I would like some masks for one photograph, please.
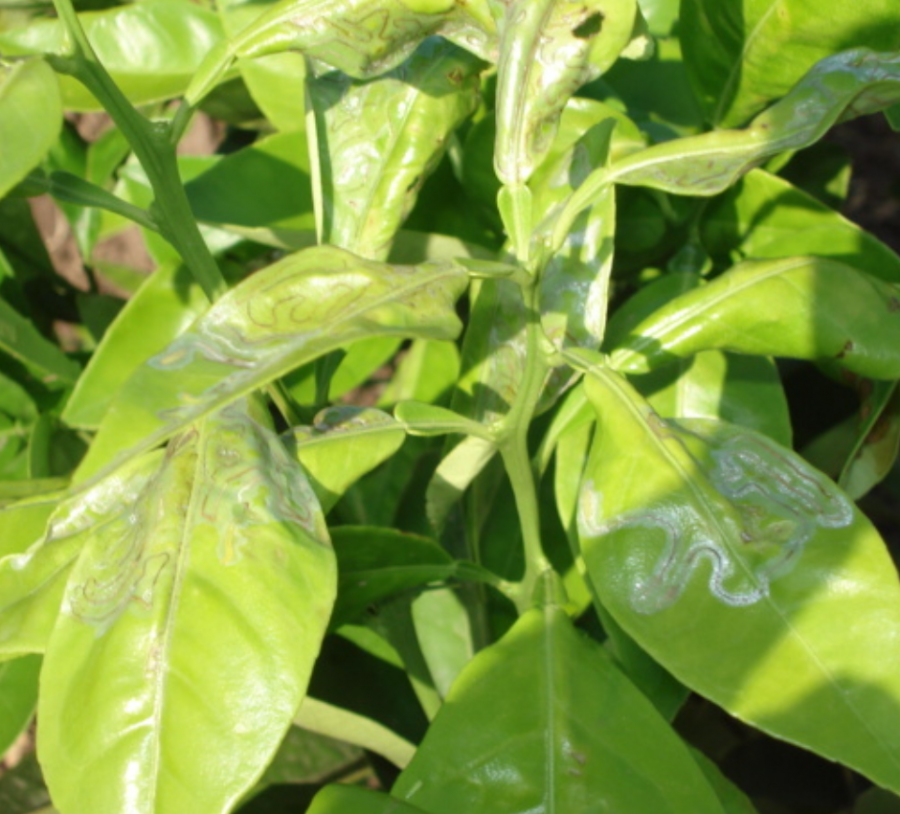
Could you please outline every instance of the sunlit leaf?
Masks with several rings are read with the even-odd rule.
[[[894,51],[900,43],[900,11],[892,0],[874,0],[864,3],[849,3],[836,0],[683,0],[679,31],[691,79],[710,120],[718,126],[740,125],[771,101],[783,95],[818,60],[840,51],[860,46],[882,51]]]
[[[900,301],[897,288],[841,263],[823,258],[802,257],[767,261],[746,261],[707,284],[680,295],[632,329],[612,355],[612,365],[625,372],[642,373],[669,362],[706,350],[715,349],[750,354],[787,357],[835,363],[852,372],[872,378],[893,379],[900,377]]]
[[[36,59],[20,62],[9,67],[0,67],[0,198],[4,195],[38,165],[56,141],[62,126],[62,105],[57,77],[46,62]]]
[[[566,615],[556,607],[529,610],[500,642],[479,653],[463,671],[413,759],[392,790],[393,795],[437,814],[456,814],[461,811],[614,811],[626,814],[693,811],[721,814],[721,807],[684,746],[650,704],[617,669],[599,646],[576,630]],[[474,727],[472,721],[491,722]]]
[[[900,721],[896,639],[900,623],[900,584],[886,547],[870,523],[835,485],[791,452],[759,434],[714,420],[663,421],[617,373],[597,368],[587,379],[587,391],[598,412],[598,425],[579,504],[579,535],[587,571],[605,607],[637,642],[684,683],[758,728],[850,765],[888,788],[900,789],[900,750],[893,735]]]
[[[140,3],[115,7],[104,11],[82,13],[79,18],[99,59],[131,101],[140,104],[172,98],[182,93],[206,54],[223,39],[223,31],[215,13],[198,5],[181,3],[176,0],[145,0]],[[42,54],[67,56],[69,45],[63,25],[57,20],[36,20],[21,28],[0,32],[0,46],[5,54]],[[60,82],[65,109],[100,110],[100,104],[85,87],[72,78],[63,76]]]
[[[321,512],[304,475],[266,424],[265,412],[242,402],[226,408],[175,439],[126,512],[88,531],[86,543],[69,578],[62,607],[46,651],[39,709],[39,754],[54,800],[64,811],[213,812],[225,813],[255,780],[277,748],[302,699],[326,627],[335,591],[335,564]]]
[[[397,267],[366,261],[335,247],[320,247],[293,254],[257,273],[229,291],[166,349],[153,357],[131,377],[108,412],[78,476],[94,476],[101,467],[112,468],[135,453],[155,446],[188,424],[306,362],[355,339],[373,335],[393,335],[441,339],[454,338],[460,324],[452,304],[468,283],[464,271],[450,264],[428,264],[416,267]]]
[[[420,186],[444,153],[451,132],[474,111],[478,98],[480,61],[466,51],[446,42],[429,38],[405,63],[375,81],[361,82],[339,72],[329,72],[308,80],[308,98],[315,115],[322,201],[323,241],[347,248],[365,257],[382,260],[387,257],[396,231],[413,206]]]

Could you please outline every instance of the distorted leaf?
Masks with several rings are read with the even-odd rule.
[[[54,800],[64,811],[227,812],[255,780],[278,746],[301,701],[324,634],[334,596],[335,564],[321,512],[303,473],[265,423],[265,410],[240,402],[222,410],[175,439],[126,512],[103,525],[88,527],[86,543],[69,578],[61,611],[47,646],[39,707],[39,754]]]
[[[502,183],[513,188],[525,184],[550,151],[565,104],[579,87],[608,68],[631,39],[637,9],[635,0],[589,0],[583,3],[572,3],[561,0],[516,0],[508,5],[503,26],[498,67],[496,144],[494,158],[496,173]]]
[[[633,328],[611,356],[613,366],[627,373],[642,373],[671,361],[712,349],[767,356],[779,356],[835,363],[852,372],[872,378],[893,379],[900,377],[900,304],[895,287],[841,263],[823,258],[801,257],[781,260],[747,261],[726,272],[708,284],[678,296]]]
[[[340,249],[323,245],[290,255],[243,281],[221,298],[168,347],[139,368],[122,389],[105,418],[78,476],[83,480],[102,468],[111,469],[139,451],[149,449],[195,420],[303,364],[353,340],[367,336],[388,335],[444,339],[455,337],[460,324],[452,305],[467,284],[465,273],[451,264],[426,264],[416,267],[397,267],[366,261]]]
[[[444,153],[451,132],[474,111],[478,98],[480,61],[465,50],[439,39],[429,39],[404,63],[376,81],[361,82],[339,72],[329,72],[308,80],[308,99],[316,118],[316,138],[322,199],[322,240],[372,259],[386,260],[396,231],[414,205],[419,188]]]
[[[729,3],[717,0],[686,0],[682,3],[680,35],[691,80],[711,122],[718,126],[728,127],[742,124],[772,100],[784,95],[817,60],[854,47],[864,46],[880,51],[895,51],[900,43],[900,13],[892,0],[873,0],[864,4],[845,3],[839,0],[738,0]]]
[[[78,381],[61,417],[70,426],[94,429],[98,427],[106,411],[129,376],[146,360],[163,349],[209,307],[208,299],[185,266],[173,264],[159,267],[126,304],[106,333]]]
[[[598,413],[598,427],[583,484],[578,517],[580,542],[587,571],[605,607],[635,640],[681,681],[754,726],[852,766],[888,788],[900,788],[900,750],[891,734],[898,725],[900,688],[892,640],[900,622],[900,583],[883,541],[846,495],[792,452],[759,434],[714,420],[663,421],[616,373],[595,367],[585,385]]]

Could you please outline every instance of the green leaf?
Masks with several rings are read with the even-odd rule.
[[[140,365],[152,356],[161,351],[210,306],[208,300],[185,265],[170,264],[159,267],[127,303],[107,331],[78,381],[61,417],[69,426],[96,429],[122,386]]]
[[[127,527],[132,508],[159,467],[161,453],[155,452],[132,461],[113,477],[102,481],[83,493],[60,503],[36,537],[23,535],[12,548],[11,554],[0,559],[0,658],[6,659],[30,653],[43,653],[59,612],[69,574],[94,526]],[[8,521],[7,512],[17,521],[27,512],[27,527],[33,534],[34,524],[45,516],[45,508],[39,503],[51,503],[51,498],[45,498],[33,507],[26,503],[11,506],[0,512],[0,517]]]
[[[331,784],[318,793],[309,809],[307,814],[430,814],[421,809],[399,801],[385,794],[357,787]]]
[[[271,135],[221,159],[203,173],[188,181],[185,187],[192,209],[198,220],[252,236],[259,230],[266,229],[275,235],[313,229],[315,224],[310,177],[310,166],[305,133],[301,131]]]
[[[68,581],[63,606],[47,647],[39,706],[39,754],[54,801],[67,812],[117,811],[225,814],[252,784],[277,748],[302,699],[324,634],[335,593],[335,564],[321,512],[303,473],[265,425],[265,409],[236,403],[174,439],[160,464],[121,521],[93,527]]]
[[[723,809],[726,814],[757,814],[756,809],[746,795],[722,773],[716,764],[697,749],[691,749],[692,754],[706,779],[715,791],[719,798]]]
[[[772,101],[784,95],[815,62],[837,52],[863,46],[879,51],[895,51],[900,43],[900,11],[892,0],[871,0],[865,3],[849,3],[837,0],[683,0],[681,11],[680,34],[690,78],[711,122],[718,126],[728,127],[742,124]]]
[[[5,196],[8,191],[25,178],[28,172],[35,168],[57,140],[62,126],[62,106],[57,78],[47,63],[38,58],[17,63],[9,67],[0,66],[0,197]]]
[[[743,262],[706,285],[680,295],[631,330],[611,356],[611,365],[624,372],[643,373],[663,364],[707,350],[716,349],[748,354],[779,356],[835,363],[849,371],[875,379],[900,379],[900,302],[897,288],[843,264],[823,258],[801,258]]]
[[[457,566],[447,552],[431,539],[390,529],[370,527],[338,526],[331,533],[338,562],[339,580],[338,597],[333,613],[331,625],[337,627],[362,615],[368,607],[398,594],[416,589],[428,584],[444,582],[456,575]]]
[[[416,401],[403,401],[395,409],[395,416],[403,425],[405,430],[412,435],[428,437],[456,433],[476,436],[491,442],[492,437],[481,424],[471,421],[449,409]]]
[[[828,257],[845,263],[880,278],[893,282],[900,282],[900,257],[874,236],[782,178],[758,169],[747,174],[731,189],[710,203],[703,216],[701,234],[703,245],[711,254],[726,257],[736,249],[744,257],[757,259],[812,255]]]
[[[626,814],[653,812],[722,812],[717,802],[685,747],[642,695],[621,674],[599,646],[577,631],[562,611],[552,606],[528,611],[499,643],[479,653],[461,674],[415,756],[394,787],[391,794],[435,814],[499,811],[619,812]]]
[[[900,100],[900,55],[882,54],[861,48],[823,59],[812,68],[786,96],[752,121],[746,129],[718,131],[665,142],[633,154],[591,174],[567,204],[554,235],[553,245],[560,245],[573,218],[611,183],[651,187],[676,194],[710,196],[726,190],[742,175],[779,153],[803,148],[817,141],[836,123],[884,109]]]
[[[579,504],[579,533],[586,569],[606,608],[635,640],[684,683],[760,729],[849,765],[886,787],[900,789],[900,753],[894,733],[900,723],[900,684],[892,645],[900,623],[900,589],[895,568],[879,535],[846,495],[796,455],[760,434],[712,420],[663,421],[618,374],[598,367],[585,383],[599,422]]]
[[[26,365],[45,383],[61,382],[66,383],[74,382],[80,371],[78,364],[66,356],[61,350],[42,335],[31,321],[25,318],[0,298],[0,349]]]
[[[227,293],[165,350],[150,359],[129,379],[105,417],[97,437],[78,475],[83,479],[95,475],[102,467],[110,470],[138,452],[153,447],[193,421],[339,346],[366,336],[387,335],[442,339],[454,338],[460,326],[452,304],[468,283],[463,271],[450,264],[426,264],[415,267],[395,267],[363,260],[339,248],[322,246],[293,254],[254,274]]]
[[[36,654],[0,663],[0,755],[4,755],[31,721],[37,704],[38,692],[38,681],[41,665],[41,658]]]
[[[441,35],[487,60],[497,51],[494,21],[484,0],[471,0],[463,5],[447,0],[380,0],[374,8],[369,0],[283,0],[271,7],[228,43],[209,54],[186,93],[187,102],[194,104],[207,93],[235,59],[261,56],[288,51],[297,51],[357,78],[366,78],[383,74],[404,62],[428,36]]]
[[[900,396],[896,382],[863,382],[863,394],[867,388],[871,391],[861,406],[855,440],[840,474],[838,484],[855,500],[859,500],[888,475],[896,462],[900,445]]]
[[[487,438],[472,435],[465,438],[450,451],[437,467],[426,491],[426,510],[429,521],[434,529],[442,529],[451,509],[460,499],[465,491],[498,451],[495,442]]]
[[[322,241],[346,248],[364,257],[381,260],[388,256],[395,234],[414,205],[420,186],[444,153],[451,133],[473,112],[478,102],[480,61],[465,50],[440,39],[429,39],[402,65],[375,81],[362,82],[336,71],[308,79],[308,98],[314,112],[322,201]]]
[[[325,736],[337,738],[348,743],[359,746],[380,755],[402,769],[408,764],[415,750],[415,746],[378,722],[350,711],[307,696],[304,700],[295,719],[295,724],[309,731]]]
[[[215,13],[197,5],[171,0],[145,0],[140,3],[80,14],[79,18],[100,61],[129,99],[137,105],[165,100],[180,95],[208,52],[223,39],[223,31]],[[24,27],[0,33],[0,46],[6,55],[41,54],[67,57],[71,49],[63,25],[57,20],[34,20]],[[63,75],[60,79],[64,108],[74,110],[101,110],[100,104],[87,89],[73,78]]]
[[[645,396],[656,411],[664,418],[716,418],[763,433],[784,446],[791,447],[792,429],[787,400],[777,368],[772,360],[763,356],[746,356],[713,350],[701,352],[692,357],[632,379],[632,384]]]
[[[455,343],[423,340],[415,340],[400,360],[392,377],[378,401],[378,406],[385,407],[407,400],[416,400],[421,402],[432,403],[449,393],[459,376],[460,360],[459,351]]]
[[[441,698],[446,698],[455,680],[472,658],[475,652],[472,625],[465,603],[455,591],[449,588],[426,591],[414,599],[411,607],[416,636],[435,689]]]
[[[582,84],[598,76],[610,66],[631,39],[637,12],[636,0],[590,0],[577,4],[554,0],[514,0],[506,10],[498,64],[496,145],[494,159],[496,173],[502,183],[514,188],[525,184],[550,151],[566,102]]]
[[[323,508],[327,512],[352,484],[396,452],[406,438],[403,427],[387,414],[375,409],[349,406],[336,406],[322,411],[316,417],[312,427],[294,427],[290,432],[295,455],[308,474]]]

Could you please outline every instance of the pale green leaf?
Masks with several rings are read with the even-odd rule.
[[[78,476],[83,480],[104,468],[106,472],[140,451],[152,448],[195,420],[337,347],[366,336],[387,335],[447,339],[455,337],[460,324],[452,305],[468,283],[463,271],[450,264],[427,264],[416,267],[397,267],[366,261],[338,248],[321,246],[293,254],[249,277],[221,298],[166,349],[149,360],[126,383],[105,418]]]
[[[293,450],[309,476],[323,508],[326,513],[353,483],[392,455],[404,441],[405,433],[402,426],[387,414],[376,409],[347,406],[338,406],[325,409],[317,415],[312,426],[293,428],[290,432]]]
[[[336,567],[321,512],[303,473],[267,426],[265,410],[240,402],[218,412],[173,441],[161,463],[122,517],[88,529],[86,544],[70,576],[60,615],[47,645],[39,706],[39,754],[54,801],[66,812],[131,811],[143,814],[225,814],[254,782],[279,745],[303,697],[325,630],[335,593]]]
[[[823,258],[804,257],[779,260],[747,261],[726,272],[708,284],[680,295],[633,328],[610,357],[612,365],[623,372],[641,373],[677,359],[712,349],[767,356],[771,355],[834,363],[852,372],[878,379],[900,379],[900,301],[896,287],[841,263]]]
[[[172,98],[182,93],[203,59],[223,38],[223,31],[215,13],[198,5],[181,3],[177,0],[145,0],[139,3],[119,6],[103,11],[82,13],[79,18],[100,61],[129,99],[137,105]],[[68,55],[70,47],[63,25],[57,20],[32,20],[27,26],[0,33],[0,48],[6,55],[27,54]],[[65,109],[101,110],[100,104],[84,86],[72,78],[64,76],[59,78]]]
[[[57,140],[63,121],[63,112],[57,77],[47,63],[39,59],[19,62],[8,67],[0,65],[0,197],[2,197],[36,167]]]
[[[441,40],[429,39],[402,65],[375,81],[361,82],[339,72],[329,72],[308,80],[308,97],[314,116],[322,201],[322,241],[346,248],[364,257],[380,260],[388,257],[395,234],[414,205],[420,186],[443,155],[451,132],[475,110],[478,100],[480,61],[465,50]]]

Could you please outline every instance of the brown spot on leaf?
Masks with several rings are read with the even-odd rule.
[[[888,311],[892,313],[900,311],[900,299],[894,296],[889,299],[888,306]]]
[[[854,350],[854,344],[851,340],[847,340],[841,350],[836,356],[837,359],[843,359],[846,355]]]

